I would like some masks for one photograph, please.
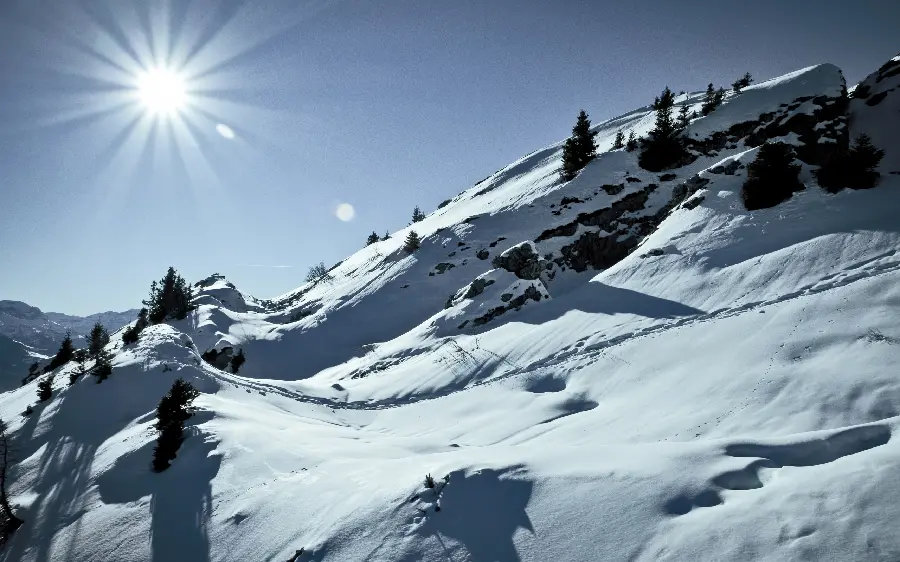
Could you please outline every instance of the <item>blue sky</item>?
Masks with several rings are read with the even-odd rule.
[[[310,264],[336,262],[362,246],[368,233],[403,228],[417,203],[426,212],[517,157],[568,136],[578,110],[584,107],[596,122],[650,102],[663,86],[696,91],[711,81],[726,85],[747,70],[762,79],[823,61],[839,65],[853,84],[900,50],[895,36],[900,6],[882,0],[845,2],[759,0],[747,3],[655,0],[641,3],[552,1],[491,2],[482,0],[284,1],[195,1],[144,2],[73,0],[6,0],[0,10],[0,299],[22,300],[46,310],[80,314],[138,307],[150,284],[174,264],[191,282],[219,271],[252,295],[270,298],[300,285]],[[141,69],[155,65],[182,69],[191,104],[173,117],[153,116],[138,100],[135,85]],[[345,201],[357,210],[353,221],[339,221],[334,208]],[[220,123],[234,131],[230,140],[215,130]]]

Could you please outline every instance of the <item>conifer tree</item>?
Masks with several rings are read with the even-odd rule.
[[[575,125],[572,130],[572,136],[566,140],[563,150],[563,164],[560,177],[565,181],[569,181],[596,156],[597,145],[595,139],[597,132],[590,131],[591,123],[585,111],[581,109]]]
[[[39,401],[43,402],[49,400],[52,396],[52,377],[49,376],[38,382],[37,389],[37,394]]]
[[[726,93],[724,88],[720,87],[715,93],[713,101],[714,101],[714,107],[717,107],[723,103]]]
[[[679,110],[677,121],[677,127],[681,132],[689,125],[690,121],[689,107],[686,105],[682,105]]]
[[[91,357],[95,357],[110,341],[110,337],[106,329],[100,322],[96,322],[91,331],[88,337],[88,352]]]
[[[793,163],[795,156],[793,148],[785,143],[766,143],[760,147],[756,159],[747,166],[748,178],[742,187],[742,199],[747,210],[755,210],[773,207],[790,198],[794,192],[804,189],[803,185],[798,178],[800,166]]]
[[[175,457],[183,439],[184,424],[191,416],[191,403],[200,394],[193,385],[179,378],[173,384],[169,391],[160,401],[157,408],[157,422],[155,426],[159,434],[154,452],[153,463],[153,468],[156,472],[160,472],[168,468]]]
[[[420,222],[425,219],[425,214],[422,212],[418,206],[417,205],[414,209],[412,216],[412,221],[413,223]]]
[[[848,149],[836,149],[829,154],[816,174],[817,180],[820,186],[831,192],[836,192],[844,188],[859,189],[866,189],[874,187],[878,182],[880,174],[875,170],[883,157],[884,151],[874,146],[867,134],[861,134],[854,141],[853,145]]]
[[[385,231],[385,233],[381,239],[383,241],[385,241],[391,238],[389,232],[387,231]]]
[[[404,250],[408,253],[413,253],[419,249],[421,245],[421,241],[418,234],[414,231],[411,230],[405,240],[404,245]]]
[[[148,316],[148,308],[142,308],[139,312],[137,320],[135,324],[124,331],[122,335],[123,344],[128,345],[137,342],[140,334],[146,327],[149,323]]]
[[[244,354],[243,349],[240,349],[237,354],[233,356],[230,362],[231,368],[233,373],[236,374],[238,373],[241,366],[245,363],[246,359]]]
[[[69,332],[67,331],[58,351],[48,366],[48,370],[52,370],[65,364],[73,358],[75,353],[75,349]]]
[[[40,364],[37,360],[29,366],[29,370],[27,375],[21,380],[21,384],[24,385],[30,382],[39,376],[40,372]]]
[[[638,143],[633,130],[630,130],[626,146],[626,150],[629,152],[632,152],[638,148]]]
[[[736,80],[736,81],[732,83],[732,88],[735,93],[740,94],[741,92],[742,84],[741,80]]]
[[[624,134],[620,129],[616,134],[612,148],[614,150],[620,149],[625,146],[624,141],[625,141]]]
[[[672,114],[674,103],[674,95],[667,86],[660,96],[655,99],[653,107],[656,112],[656,119],[654,128],[648,133],[648,139],[644,141],[641,154],[639,158],[639,165],[646,170],[655,171],[661,171],[676,164],[683,159],[686,153],[680,136],[681,132]]]
[[[112,355],[103,348],[97,355],[95,359],[95,362],[91,370],[91,374],[97,377],[97,384],[101,383],[109,377],[112,373]]]
[[[379,242],[379,237],[376,232],[373,231],[368,237],[367,239],[366,246]]]
[[[853,145],[849,150],[849,162],[850,168],[860,176],[856,186],[851,186],[858,188],[874,187],[877,182],[879,174],[875,170],[879,165],[885,154],[884,150],[878,148],[871,142],[871,138],[863,132],[855,140]]]
[[[709,83],[706,91],[704,96],[704,100],[701,107],[701,113],[705,116],[715,110],[717,104],[715,103],[716,95],[716,91],[712,83]]]
[[[171,319],[183,320],[192,309],[193,290],[173,267],[169,267],[166,276],[159,282],[154,281],[151,285],[149,298],[142,303],[148,308],[148,318],[151,324],[156,324]]]

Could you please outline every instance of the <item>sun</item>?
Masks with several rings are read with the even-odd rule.
[[[137,94],[141,103],[149,113],[162,116],[175,114],[185,108],[188,98],[185,80],[177,72],[161,67],[149,69],[138,76],[137,83]]]

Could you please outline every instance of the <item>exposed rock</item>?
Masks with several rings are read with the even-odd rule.
[[[607,194],[612,195],[616,195],[624,190],[624,184],[606,184],[601,186],[601,187]]]
[[[452,263],[442,262],[436,265],[435,268],[438,274],[442,274],[456,266]]]
[[[481,249],[476,253],[476,257],[481,260],[485,260],[489,257],[490,253],[487,249]]]
[[[489,244],[489,246],[493,248],[494,247],[500,242],[506,240],[506,238],[504,237],[500,237],[495,241]]]
[[[575,203],[584,203],[584,201],[579,198],[570,196],[564,196],[560,203],[561,206],[569,205]]]
[[[533,285],[529,285],[525,290],[523,294],[513,298],[511,294],[507,306],[496,307],[488,311],[485,315],[476,318],[471,322],[475,326],[483,325],[510,310],[517,309],[524,305],[528,300],[532,300],[538,302],[542,299],[542,295]],[[461,330],[468,322],[464,322],[460,327]]]
[[[580,213],[574,221],[565,225],[546,230],[539,235],[534,241],[538,242],[558,236],[573,236],[577,230],[578,224],[586,226],[597,226],[604,230],[612,231],[611,223],[627,212],[631,212],[643,209],[650,193],[659,186],[651,184],[640,191],[630,194],[615,202],[610,207],[587,213]]]
[[[687,201],[681,206],[684,208],[690,210],[694,209],[698,206],[705,200],[705,196],[700,196]]]
[[[629,176],[627,178],[626,176],[626,181],[630,183],[638,183],[642,181],[638,178]]]
[[[469,285],[468,289],[463,296],[463,299],[471,299],[483,293],[486,287],[493,284],[495,280],[482,278],[478,277]]]
[[[508,249],[498,256],[493,259],[492,263],[495,267],[503,269],[512,273],[521,279],[531,280],[538,279],[544,267],[544,263],[540,259],[531,242],[523,242]]]
[[[665,255],[663,254],[665,253],[662,249],[656,248],[640,255],[640,258],[644,259],[649,257]]]
[[[596,269],[604,269],[613,265],[628,255],[633,248],[637,246],[638,239],[632,236],[619,240],[619,235],[602,235],[598,232],[586,232],[571,244],[561,248],[560,266],[564,262],[577,272],[585,271],[589,267]]]
[[[667,174],[662,174],[659,179],[659,181],[663,182],[670,181],[674,179],[676,179],[677,175],[673,173],[665,173]]]

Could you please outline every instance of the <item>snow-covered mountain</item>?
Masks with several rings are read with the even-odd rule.
[[[617,131],[647,134],[655,118],[648,106],[595,126],[601,153],[571,182],[559,180],[561,143],[535,151],[454,197],[421,221],[351,255],[329,272],[332,278],[269,300],[254,299],[217,274],[197,283],[197,309],[185,320],[148,327],[132,347],[113,338],[114,372],[102,385],[86,378],[66,387],[71,364],[54,373],[54,398],[36,405],[34,384],[0,395],[0,415],[12,425],[21,461],[12,470],[11,496],[25,522],[2,553],[5,560],[543,561],[548,560],[892,560],[900,557],[898,465],[900,446],[891,436],[900,426],[900,219],[900,62],[897,56],[848,94],[843,76],[833,64],[811,67],[728,94],[718,110],[692,121],[685,132],[695,160],[677,169],[652,174],[637,166],[637,153],[610,149]],[[760,145],[773,138],[795,145],[805,189],[774,208],[747,212],[738,194]],[[828,193],[817,185],[814,172],[829,147],[865,132],[886,152],[876,189]],[[202,391],[176,462],[164,473],[150,473],[155,405],[178,376]],[[243,350],[248,360],[237,375],[217,369],[199,357],[212,349]],[[423,238],[419,251],[403,252],[403,240],[413,228]],[[702,94],[689,92],[676,100],[699,110]],[[422,487],[426,473],[438,480],[434,490]]]
[[[31,362],[45,358],[55,353],[68,330],[77,346],[83,347],[84,339],[95,323],[99,321],[111,332],[119,329],[134,320],[138,310],[130,310],[123,312],[104,312],[82,317],[50,312],[44,313],[38,308],[19,301],[0,300],[0,390],[7,390],[18,386],[25,375]]]

